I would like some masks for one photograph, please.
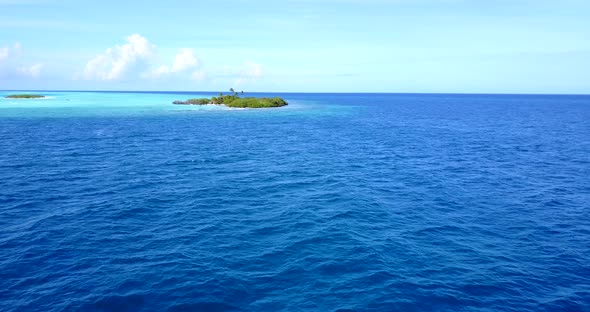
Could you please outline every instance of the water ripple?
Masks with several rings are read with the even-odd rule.
[[[291,94],[293,106],[286,110],[195,110],[169,111],[164,109],[145,114],[112,105],[84,114],[72,107],[72,116],[44,108],[25,118],[13,108],[0,126],[0,289],[0,311],[501,311],[588,311],[590,306],[590,136],[590,98],[582,96],[368,95]],[[108,101],[124,101],[129,95],[108,95]],[[149,101],[155,94],[142,94]],[[67,97],[85,96],[74,92]]]

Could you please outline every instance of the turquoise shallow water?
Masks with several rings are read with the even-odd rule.
[[[157,93],[132,92],[29,92],[47,95],[44,99],[8,99],[3,97],[10,94],[16,94],[24,92],[0,91],[0,116],[7,117],[98,117],[115,117],[119,116],[126,117],[133,116],[166,115],[190,111],[194,112],[223,111],[240,109],[231,109],[223,106],[207,105],[203,106],[187,105],[171,105],[173,100],[184,100],[188,98],[217,96],[218,93],[161,92]],[[280,113],[297,111],[302,109],[300,102],[295,100],[291,105],[282,109]],[[264,96],[264,93],[256,93],[249,96]],[[303,108],[308,111],[310,102]],[[301,99],[304,103],[307,99]]]
[[[590,96],[361,94],[281,94],[291,105],[281,108],[260,110],[171,105],[171,101],[213,93],[184,93],[44,92],[51,97],[40,100],[0,100],[0,311],[523,311],[586,311],[590,310]]]

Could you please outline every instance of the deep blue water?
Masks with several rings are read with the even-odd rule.
[[[94,93],[54,92],[48,100],[0,100],[0,311],[590,311],[590,96],[359,94],[282,94],[291,104],[279,109],[251,110],[173,106],[169,102],[191,96],[171,93]]]

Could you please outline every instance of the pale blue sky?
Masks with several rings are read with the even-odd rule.
[[[499,0],[489,1],[464,0],[341,0],[244,1],[234,0],[202,1],[155,1],[148,4],[140,1],[18,0],[0,0],[0,89],[145,90],[225,90],[230,87],[251,91],[325,92],[462,92],[519,93],[590,93],[590,1]]]

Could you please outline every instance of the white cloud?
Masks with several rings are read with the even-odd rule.
[[[147,78],[156,79],[161,78],[175,74],[188,73],[186,72],[192,71],[190,74],[191,78],[198,80],[203,79],[205,73],[197,69],[200,65],[198,60],[194,54],[193,49],[186,48],[182,48],[176,55],[172,64],[172,66],[165,65],[161,65],[147,72],[142,75],[143,78]]]
[[[248,83],[254,82],[263,75],[263,69],[262,65],[253,62],[247,61],[249,62],[245,62],[241,69],[239,70],[236,81],[235,80],[236,85],[242,85]]]
[[[38,78],[41,74],[43,64],[40,63],[31,65],[23,65],[22,58],[22,48],[21,44],[17,42],[10,46],[0,47],[0,77],[9,78],[18,78],[22,77],[31,78]]]
[[[87,62],[81,77],[89,80],[94,79],[98,80],[111,81],[136,77],[147,79],[157,79],[171,76],[173,74],[185,74],[189,77],[195,79],[200,79],[205,76],[198,69],[200,64],[192,49],[188,48],[180,48],[171,65],[157,65],[154,61],[158,58],[156,52],[155,45],[151,44],[146,38],[138,34],[134,34],[126,38],[127,42],[123,45],[110,48],[103,53],[96,56]]]
[[[7,46],[0,48],[0,61],[2,61],[6,60],[11,57],[20,54],[21,50],[21,44],[17,42],[15,43],[14,43],[12,48],[8,46]]]
[[[4,48],[0,48],[0,61],[7,60],[10,54],[10,49],[7,47],[2,47]]]
[[[127,43],[121,46],[117,46],[107,49],[105,53],[98,55],[87,63],[82,76],[86,79],[111,80],[116,80],[124,78],[135,70],[141,70],[144,65],[149,62],[155,52],[155,46],[150,43],[147,39],[138,34],[134,34],[127,37]]]
[[[135,78],[151,80],[163,80],[173,83],[185,83],[190,80],[202,82],[207,78],[217,79],[221,77],[225,82],[236,86],[255,82],[263,76],[263,68],[261,64],[250,62],[246,62],[239,66],[234,67],[224,66],[217,70],[207,70],[203,68],[201,60],[197,56],[192,48],[179,48],[170,60],[164,63],[156,61],[162,59],[157,53],[155,46],[139,34],[128,36],[125,44],[115,46],[89,60],[86,65],[82,74],[77,78],[108,81]]]
[[[191,78],[195,80],[200,81],[204,80],[206,78],[207,74],[204,70],[196,70],[198,71],[194,71],[191,75]]]
[[[22,66],[17,69],[18,72],[23,75],[26,76],[33,78],[38,78],[40,75],[43,64],[33,64],[35,65],[27,66]]]
[[[148,73],[148,77],[155,78],[165,75],[170,74],[170,72],[171,72],[169,67],[165,65],[161,65],[161,66],[155,69]]]
[[[176,55],[172,68],[172,72],[178,72],[190,69],[198,66],[198,62],[196,58],[192,49],[184,48]]]

